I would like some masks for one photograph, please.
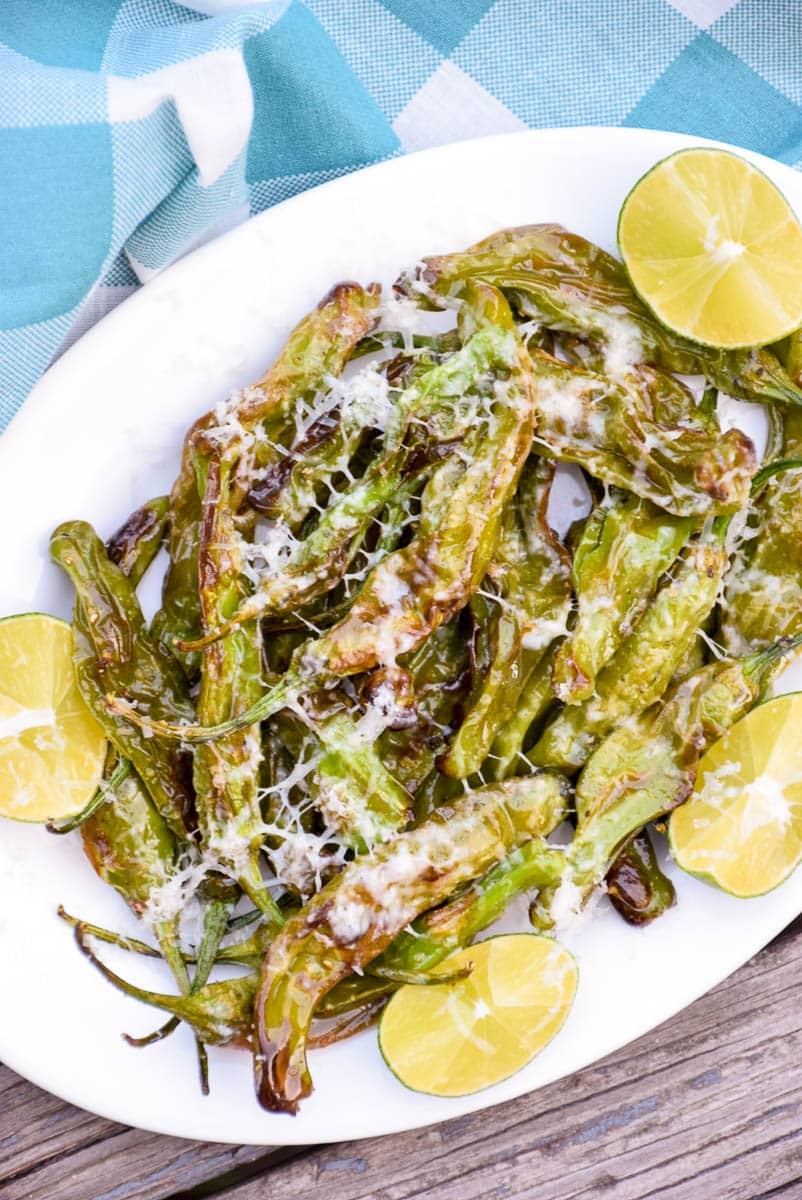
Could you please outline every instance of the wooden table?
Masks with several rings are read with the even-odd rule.
[[[4,1200],[181,1200],[212,1196],[220,1200],[300,1200],[319,1195],[329,1200],[661,1200],[771,1200],[802,1197],[802,917],[748,965],[680,1015],[610,1058],[528,1097],[435,1127],[386,1138],[304,1149],[205,1144],[147,1134],[97,1118],[57,1100],[0,1066],[0,1197]]]

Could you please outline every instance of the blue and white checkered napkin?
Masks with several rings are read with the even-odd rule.
[[[802,2],[791,0],[311,0],[270,0],[248,4],[217,0],[0,0],[0,430],[4,427],[55,353],[119,300],[194,244],[296,192],[388,156],[453,140],[519,128],[590,123],[673,129],[727,140],[802,166]]]

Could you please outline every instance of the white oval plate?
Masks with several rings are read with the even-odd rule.
[[[47,373],[0,443],[0,615],[34,609],[69,616],[70,590],[48,559],[48,534],[64,518],[85,517],[106,536],[140,502],[167,489],[175,473],[182,434],[191,420],[231,390],[258,378],[295,322],[340,278],[391,282],[400,268],[427,254],[457,249],[505,225],[554,220],[614,250],[617,210],[632,185],[656,160],[699,139],[641,130],[579,129],[528,132],[445,147],[383,164],[298,196],[247,223],[168,270],[94,328]],[[563,1031],[526,1069],[507,1081],[469,1098],[446,1100],[408,1092],[384,1066],[373,1031],[310,1056],[316,1091],[296,1118],[262,1112],[254,1101],[249,1055],[233,1050],[211,1050],[212,1096],[199,1094],[191,1036],[185,1027],[156,1047],[134,1051],[119,1037],[122,1030],[142,1034],[160,1023],[155,1013],[115,992],[82,957],[55,911],[58,903],[89,920],[134,933],[137,924],[116,896],[91,874],[77,836],[54,838],[38,828],[0,822],[0,1060],[40,1086],[112,1120],[171,1135],[239,1143],[311,1143],[365,1137],[433,1123],[521,1095],[583,1067],[637,1037],[683,1008],[758,951],[802,910],[802,871],[765,898],[742,903],[674,871],[680,903],[650,929],[633,930],[605,907],[568,938],[582,968],[578,999]],[[161,965],[107,950],[117,970],[157,988],[171,989]],[[802,178],[787,167],[744,152],[781,186],[792,203],[802,211]]]

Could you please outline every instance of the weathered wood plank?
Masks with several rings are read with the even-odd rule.
[[[163,1137],[130,1129],[121,1129],[108,1137],[49,1161],[37,1169],[11,1179],[1,1187],[3,1200],[158,1200],[197,1188],[211,1180],[235,1178],[242,1168],[263,1172],[289,1154],[298,1153],[300,1148],[267,1152],[264,1147],[220,1145]]]
[[[293,1200],[322,1185],[328,1200],[599,1200],[755,1200],[762,1196],[802,1197],[802,1076],[797,1068],[802,1056],[802,932],[798,926],[720,987],[679,1016],[611,1058],[527,1098],[437,1127],[394,1137],[316,1149],[238,1187],[217,1192],[217,1200]]]
[[[263,1169],[289,1152],[267,1151],[264,1147],[224,1145],[161,1137],[114,1124],[69,1105],[44,1092],[0,1065],[0,1194],[4,1200],[33,1200],[37,1198],[72,1200],[157,1200],[258,1163]]]
[[[431,1129],[306,1151],[223,1146],[158,1137],[115,1125],[65,1105],[0,1067],[0,1192],[5,1200],[173,1200],[212,1194],[222,1200],[294,1200],[322,1184],[328,1200],[595,1200],[750,1200],[802,1196],[802,1078],[796,1065],[802,1060],[802,924],[800,920],[749,965],[675,1019],[610,1058],[529,1097]]]
[[[20,1175],[52,1158],[69,1153],[76,1147],[88,1145],[113,1135],[120,1127],[84,1111],[65,1104],[54,1096],[39,1090],[0,1064],[0,1195],[5,1180],[14,1175]]]

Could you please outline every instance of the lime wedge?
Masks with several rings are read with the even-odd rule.
[[[756,708],[727,732],[702,758],[695,788],[689,800],[671,815],[668,840],[674,860],[683,869],[741,898],[760,896],[782,883],[802,860],[802,743],[798,734],[802,720],[802,694],[794,693],[776,698]]]
[[[32,613],[0,619],[0,815],[23,821],[38,822],[63,819],[81,811],[101,779],[106,747],[105,735],[85,705],[73,680],[71,625],[48,615]]]
[[[802,229],[792,209],[775,185],[759,170],[735,154],[717,149],[694,148],[677,152],[655,166],[637,182],[622,205],[618,226],[618,245],[635,290],[663,324],[680,335],[711,346],[729,348],[763,345],[780,339],[802,325]]]
[[[577,968],[573,956],[551,938],[529,934],[498,935],[453,955],[438,968],[447,974],[469,963],[473,965],[469,976],[444,985],[404,986],[392,997],[380,1020],[379,1045],[387,1064],[400,1081],[413,1090],[444,1097],[467,1095],[497,1083],[518,1071],[552,1040],[564,1023],[577,989]]]

